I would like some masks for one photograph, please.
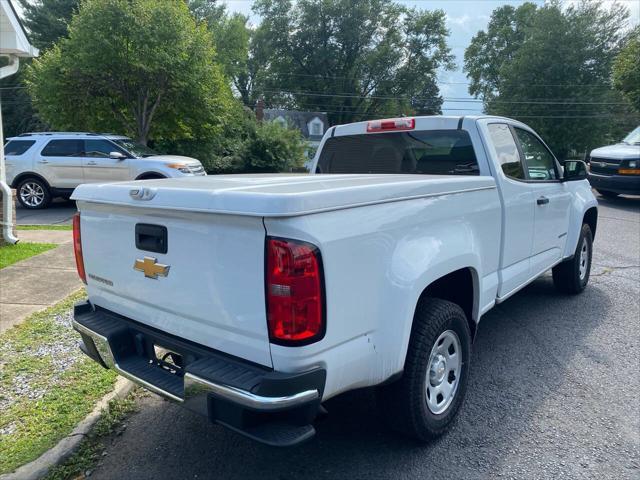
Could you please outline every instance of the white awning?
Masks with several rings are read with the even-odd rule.
[[[39,55],[38,49],[32,46],[29,41],[25,30],[16,13],[15,9],[9,0],[0,0],[0,55],[15,55],[21,57],[34,57]]]

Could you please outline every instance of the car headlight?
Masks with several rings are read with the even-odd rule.
[[[175,169],[183,173],[187,174],[192,173],[191,170],[188,165],[179,163],[171,163],[166,165],[167,167]]]
[[[638,166],[639,162],[636,160],[630,160],[628,164],[628,167],[633,169],[638,168]]]

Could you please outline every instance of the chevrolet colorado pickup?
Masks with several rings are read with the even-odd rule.
[[[551,268],[554,283],[563,292],[579,294],[588,283],[598,207],[589,185],[584,162],[559,163],[537,134],[521,122],[499,117],[439,117],[435,116],[371,121],[331,127],[324,136],[310,175],[233,175],[82,185],[73,192],[79,211],[74,220],[74,242],[78,272],[87,285],[88,301],[75,307],[74,327],[82,336],[81,349],[94,360],[158,394],[256,440],[274,445],[293,445],[314,436],[313,421],[327,399],[356,388],[375,386],[384,416],[394,428],[424,442],[444,433],[461,406],[469,375],[472,343],[482,315]]]

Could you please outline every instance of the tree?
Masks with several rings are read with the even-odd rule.
[[[41,0],[35,1],[19,0],[23,11],[23,21],[29,32],[30,40],[32,44],[41,50],[49,48],[60,38],[66,35],[68,23],[78,6],[79,0]],[[0,80],[0,99],[2,103],[3,127],[5,138],[29,131],[35,131],[47,128],[46,124],[37,116],[24,83],[24,69],[30,63],[30,59],[22,59],[20,69],[17,74]]]
[[[123,132],[146,144],[151,137],[176,138],[191,138],[216,134],[235,103],[219,67],[214,63],[215,53],[211,36],[204,25],[197,25],[184,1],[178,0],[85,0],[69,25],[69,35],[34,62],[28,72],[28,87],[38,111],[54,128]]]
[[[68,25],[74,13],[78,10],[79,0],[18,0],[23,11],[24,23],[30,34],[30,40],[33,45],[42,50],[49,48],[60,38],[66,36]]]
[[[627,128],[636,118],[629,115],[628,104],[611,88],[610,77],[612,62],[620,48],[629,11],[616,3],[608,10],[596,1],[584,1],[577,5],[564,8],[557,2],[548,2],[542,8],[528,2],[516,8],[505,6],[494,10],[486,30],[478,32],[465,52],[465,69],[470,79],[470,93],[484,100],[485,109],[488,113],[507,116],[521,120],[536,129],[560,158],[565,158],[573,152],[583,152],[605,143]]]
[[[252,9],[263,19],[252,40],[255,50],[250,57],[257,61],[264,61],[258,81],[258,89],[270,106],[326,111],[332,123],[342,123],[375,116],[417,113],[439,113],[442,102],[437,85],[436,75],[438,70],[453,68],[453,58],[446,42],[445,12],[411,9],[388,0],[364,0],[357,2],[346,0],[301,0],[294,3],[289,0],[258,0]]]
[[[633,106],[636,111],[640,113],[640,27],[636,27],[630,35],[625,47],[621,51],[616,58],[613,65],[613,79],[614,87],[624,95]]]

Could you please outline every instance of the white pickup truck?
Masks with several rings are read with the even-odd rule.
[[[563,292],[578,294],[588,283],[598,207],[588,182],[584,162],[566,162],[563,168],[538,136],[524,124],[500,117],[439,117],[435,116],[371,121],[329,128],[316,155],[312,175],[234,175],[82,185],[73,192],[80,213],[74,218],[74,240],[78,272],[87,285],[88,301],[75,307],[74,327],[82,334],[82,350],[96,361],[151,390],[247,436],[272,445],[293,445],[314,435],[313,421],[325,400],[355,388],[375,386],[386,418],[398,430],[425,442],[445,432],[461,405],[469,376],[472,343],[482,315],[551,268],[555,285]]]

